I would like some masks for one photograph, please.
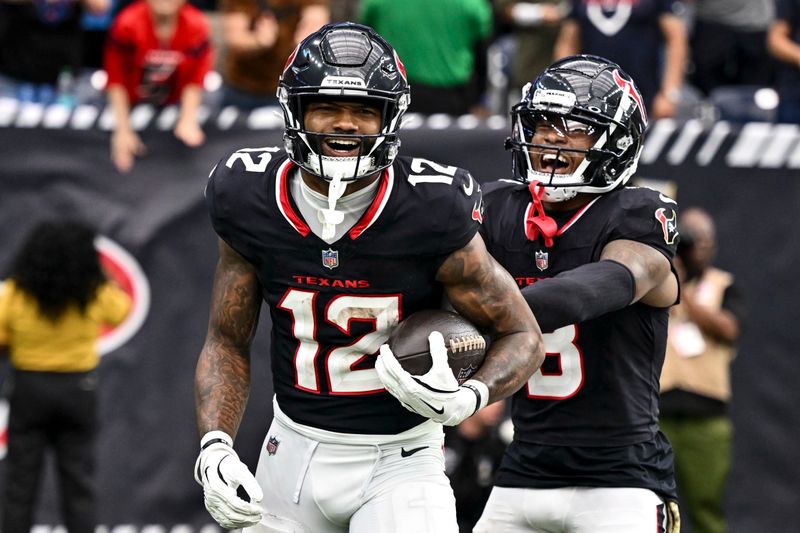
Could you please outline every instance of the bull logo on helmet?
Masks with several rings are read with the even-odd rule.
[[[625,79],[620,75],[618,70],[613,70],[613,78],[618,87],[622,88],[623,93],[633,100],[639,109],[645,124],[648,122],[647,115],[642,96],[641,95],[633,83],[633,82]]]

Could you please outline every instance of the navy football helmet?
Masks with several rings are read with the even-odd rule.
[[[326,180],[349,182],[372,174],[391,165],[397,155],[400,144],[398,132],[402,118],[410,103],[410,94],[403,64],[390,44],[370,27],[353,23],[336,23],[324,26],[301,42],[288,59],[279,83],[277,94],[284,115],[285,127],[284,141],[286,150],[292,160],[303,169]],[[337,138],[359,142],[359,155],[354,157],[334,157],[323,155],[321,144],[323,138],[331,135],[307,131],[304,125],[304,110],[309,101],[322,98],[331,99],[366,99],[376,103],[382,111],[380,132],[375,135],[337,134]]]
[[[617,64],[598,56],[578,55],[559,60],[540,73],[537,78],[523,89],[522,100],[511,108],[512,134],[506,141],[506,148],[512,151],[514,178],[526,183],[537,181],[545,188],[544,199],[551,202],[568,200],[579,193],[605,193],[623,186],[636,170],[647,125],[646,109],[640,93],[632,80]],[[570,147],[568,143],[550,144],[533,143],[534,132],[548,128],[564,139],[568,139],[570,132],[581,132],[592,144],[587,148]]]

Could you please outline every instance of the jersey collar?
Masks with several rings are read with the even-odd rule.
[[[301,236],[305,237],[311,232],[310,228],[295,209],[290,200],[288,179],[289,173],[296,165],[288,158],[278,169],[276,176],[276,202],[281,213],[286,220]],[[347,232],[351,240],[355,240],[377,221],[385,207],[391,194],[394,183],[394,171],[392,165],[383,171],[375,198],[358,222]]]
[[[371,205],[363,215],[357,224],[350,229],[349,234],[351,240],[354,240],[367,230],[378,218],[384,209],[387,203],[394,185],[394,173],[393,166],[389,166],[384,171],[381,177],[381,182],[375,197]]]
[[[559,236],[563,234],[577,222],[589,209],[592,206],[602,197],[599,194],[596,198],[581,208],[561,227],[557,230],[556,236]],[[528,219],[533,208],[533,204],[531,201],[528,205],[524,213],[523,220],[523,227],[525,227],[526,222]]]

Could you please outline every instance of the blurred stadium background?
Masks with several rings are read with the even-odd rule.
[[[245,112],[219,106],[219,75],[209,75],[200,119],[207,138],[202,148],[187,148],[171,134],[178,110],[136,106],[131,119],[149,150],[128,175],[116,173],[107,155],[111,117],[102,100],[102,73],[87,71],[79,77],[74,91],[82,92],[81,105],[44,105],[0,97],[0,272],[7,271],[9,258],[31,226],[43,218],[67,215],[82,216],[97,225],[105,239],[97,245],[118,281],[133,294],[138,309],[120,331],[107,332],[101,366],[101,431],[98,451],[101,530],[115,533],[216,531],[203,507],[201,490],[191,478],[197,447],[193,402],[193,368],[205,334],[210,286],[216,257],[216,243],[203,203],[203,185],[212,166],[239,147],[282,146],[282,120],[274,107]],[[796,279],[800,264],[800,125],[775,123],[776,93],[772,86],[730,87],[706,97],[686,86],[677,117],[652,122],[637,176],[638,182],[673,194],[682,206],[702,205],[718,222],[720,267],[737,274],[750,312],[733,366],[735,446],[726,502],[730,533],[788,532],[796,530],[796,510],[800,505],[800,432],[796,407],[800,402],[800,327],[800,288]],[[482,182],[507,177],[511,159],[502,147],[509,128],[506,113],[510,46],[500,39],[488,51],[487,116],[407,115],[402,137],[404,153],[465,167]],[[253,391],[236,446],[244,461],[253,466],[271,415],[268,359],[268,318],[265,312],[254,348]],[[38,533],[60,532],[56,483],[51,468],[47,473],[36,517]],[[0,459],[0,489],[8,482]],[[213,4],[200,5],[213,20]]]

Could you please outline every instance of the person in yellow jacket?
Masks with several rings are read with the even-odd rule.
[[[1,528],[4,533],[28,533],[31,529],[45,449],[53,448],[59,477],[64,522],[69,533],[93,533],[96,525],[94,474],[94,445],[96,436],[98,341],[102,325],[117,325],[125,319],[131,308],[130,297],[104,277],[94,245],[95,233],[86,225],[77,221],[55,220],[41,223],[34,228],[13,260],[11,274],[0,288],[0,347],[7,348],[12,369],[10,399],[7,469]]]
[[[732,427],[728,411],[731,397],[730,364],[735,355],[735,346],[745,314],[743,300],[732,274],[711,266],[716,250],[716,234],[713,220],[703,209],[689,208],[682,213],[678,224],[681,240],[678,246],[676,265],[681,281],[681,303],[671,309],[665,361],[661,377],[660,426],[672,444],[675,455],[676,475],[682,507],[694,533],[721,533],[726,530],[722,506],[731,457]]]

